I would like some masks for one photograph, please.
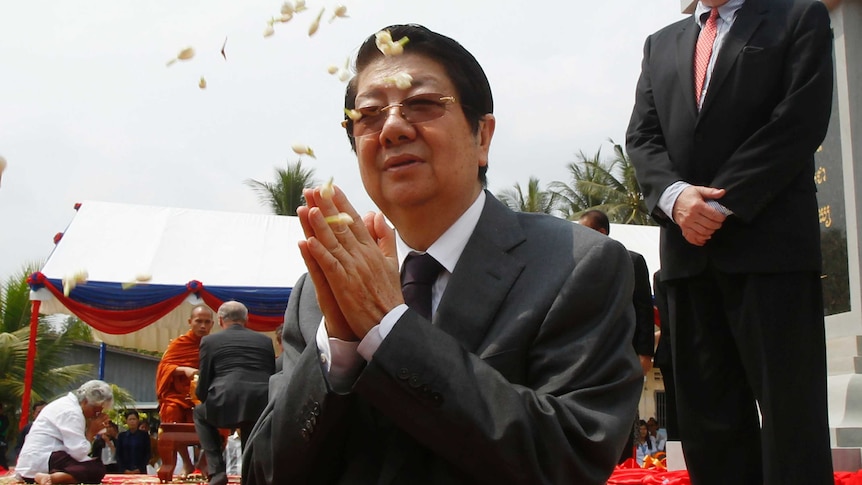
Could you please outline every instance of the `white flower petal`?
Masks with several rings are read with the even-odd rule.
[[[309,37],[315,34],[319,28],[320,21],[322,17],[325,10],[325,6],[323,9],[322,7],[320,12],[316,18],[309,27],[308,34]]]
[[[353,218],[347,213],[342,212],[336,215],[326,217],[325,220],[328,224],[343,224],[348,225],[354,222]]]
[[[178,56],[177,54],[177,59],[182,60],[188,60],[194,57],[195,53],[194,49],[192,47],[188,47],[179,52]]]
[[[309,156],[313,158],[317,158],[316,157],[312,149],[312,148],[306,145],[298,143],[294,143],[292,146],[292,150],[296,153],[301,155],[304,154]]]
[[[333,185],[334,177],[331,177],[328,182],[321,186],[320,194],[323,198],[330,199],[334,196],[334,189]]]

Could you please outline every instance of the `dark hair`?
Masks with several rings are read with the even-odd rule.
[[[47,402],[43,400],[39,400],[35,402],[34,402],[31,407],[32,411],[35,412],[37,408],[43,406],[47,405]]]
[[[455,94],[467,121],[474,133],[478,133],[480,122],[485,115],[493,112],[493,99],[489,82],[482,67],[471,53],[455,40],[417,24],[395,24],[380,30],[388,30],[395,41],[407,36],[409,41],[405,46],[405,51],[427,57],[441,64],[454,86]],[[354,64],[354,70],[358,75],[371,63],[383,55],[376,46],[376,33],[367,38],[359,48]],[[357,75],[348,83],[345,94],[345,108],[354,109],[357,92]],[[349,136],[352,132],[352,120],[345,116],[347,133],[351,146],[355,152],[355,140]],[[479,178],[484,188],[487,184],[486,174],[487,165],[479,167]]]
[[[133,415],[138,418],[140,419],[140,417],[138,411],[134,410],[127,410],[126,412],[125,410],[124,416],[126,419],[130,416]]]
[[[590,227],[596,227],[604,229],[607,236],[610,232],[610,223],[606,214],[599,210],[593,209],[585,212],[578,219],[582,221],[587,220],[590,222]],[[641,420],[645,425],[645,421]]]
[[[647,431],[647,435],[645,440],[647,445],[649,449],[653,449],[653,443],[651,437]],[[642,420],[639,420],[637,424],[638,432],[638,441],[640,438],[639,439],[640,431],[639,433],[640,427],[647,427],[647,422],[641,419]]]

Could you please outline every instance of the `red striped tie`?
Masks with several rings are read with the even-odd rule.
[[[712,8],[708,19],[698,37],[695,53],[694,66],[695,92],[697,105],[700,106],[701,94],[705,81],[707,69],[710,60],[717,31],[718,8]]]

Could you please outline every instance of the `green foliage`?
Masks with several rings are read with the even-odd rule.
[[[564,217],[570,220],[577,220],[580,215],[589,209],[597,209],[606,213],[611,222],[617,223],[643,225],[655,225],[645,204],[631,161],[624,152],[622,146],[610,140],[614,149],[614,159],[602,160],[600,148],[592,158],[587,156],[582,152],[578,152],[578,161],[568,164],[567,168],[570,174],[570,183],[554,182],[550,183],[550,189],[558,195],[558,208]]]
[[[560,196],[557,193],[549,191],[541,191],[538,179],[531,176],[528,181],[526,194],[518,183],[514,184],[513,188],[501,191],[497,196],[501,201],[514,211],[551,214],[556,210],[557,202]]]
[[[317,182],[313,179],[314,169],[303,169],[300,160],[295,164],[287,163],[287,169],[275,168],[275,182],[263,182],[248,178],[244,183],[256,192],[262,204],[270,207],[274,214],[295,216],[297,207],[304,205],[305,201],[301,191],[306,188],[313,187]]]
[[[0,281],[0,332],[12,332],[21,328],[30,327],[30,311],[29,286],[26,281],[30,274],[39,270],[42,264],[37,262],[31,262],[26,264],[15,274],[9,277],[4,283]]]

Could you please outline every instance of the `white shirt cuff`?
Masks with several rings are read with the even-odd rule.
[[[379,324],[371,328],[359,344],[357,348],[358,353],[367,361],[371,361],[374,354],[384,339],[386,338],[402,315],[407,311],[408,307],[405,303],[394,308],[385,315]]]
[[[666,188],[659,199],[658,206],[664,213],[668,217],[676,223],[676,222],[673,218],[673,208],[677,199],[683,190],[684,190],[692,185],[684,181],[677,181]]]
[[[362,368],[363,361],[362,357],[357,351],[358,342],[346,341],[328,336],[325,323],[322,319],[317,332],[316,339],[320,361],[326,377],[333,391],[340,394],[346,394],[350,392],[351,388]]]

